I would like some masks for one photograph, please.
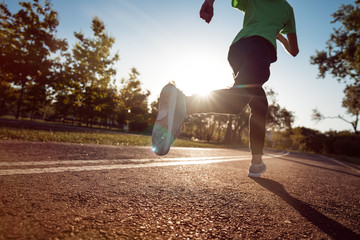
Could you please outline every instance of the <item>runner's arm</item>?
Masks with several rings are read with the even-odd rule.
[[[298,44],[297,40],[297,36],[296,33],[291,33],[287,34],[287,38],[286,38],[281,34],[279,33],[277,36],[277,38],[282,44],[286,50],[289,54],[295,57],[299,52]]]
[[[200,17],[208,23],[210,23],[211,20],[214,14],[214,10],[213,5],[215,0],[205,0],[201,8],[200,13]]]

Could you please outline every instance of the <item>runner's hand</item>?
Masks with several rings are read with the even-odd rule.
[[[210,23],[211,20],[214,14],[213,1],[211,1],[205,0],[205,1],[202,6],[200,12],[200,17],[208,23]]]

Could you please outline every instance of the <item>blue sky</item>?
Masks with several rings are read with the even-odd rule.
[[[82,31],[88,37],[91,33],[90,26],[92,17],[97,16],[104,21],[108,33],[117,39],[114,48],[120,55],[120,60],[116,65],[119,80],[127,76],[131,67],[136,67],[140,73],[143,84],[143,88],[151,91],[151,100],[155,100],[159,95],[162,87],[170,81],[175,81],[178,87],[188,95],[207,90],[230,87],[233,83],[231,70],[227,61],[227,54],[229,45],[242,26],[243,13],[231,7],[230,0],[215,0],[215,14],[211,23],[207,24],[199,18],[199,10],[204,0],[190,0],[174,1],[158,0],[154,1],[140,0],[52,0],[54,9],[59,13],[60,24],[58,28],[58,37],[66,38],[71,46],[75,41],[73,31]],[[272,88],[278,93],[277,98],[279,104],[296,115],[295,126],[303,126],[323,131],[332,130],[351,130],[351,125],[340,120],[325,120],[319,123],[311,121],[312,109],[317,108],[326,116],[336,116],[340,114],[351,120],[351,116],[346,115],[345,110],[341,106],[343,95],[344,84],[339,83],[329,75],[324,79],[317,79],[318,70],[316,66],[310,64],[310,56],[315,54],[315,50],[323,50],[333,28],[331,13],[335,12],[341,4],[353,4],[354,0],[304,0],[300,1],[288,0],[294,9],[296,20],[300,52],[296,58],[289,56],[278,43],[278,61],[271,66],[271,79],[264,85]],[[4,0],[13,12],[18,9],[16,0]]]

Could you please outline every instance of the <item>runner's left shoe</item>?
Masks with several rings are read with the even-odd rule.
[[[152,148],[154,152],[158,155],[165,155],[170,151],[170,147],[173,142],[183,129],[183,124],[188,117],[186,113],[185,95],[172,84],[167,84],[162,90],[160,96],[159,102],[158,113],[154,126],[152,134]]]
[[[249,168],[248,176],[250,177],[254,177],[259,178],[263,172],[264,173],[266,170],[266,166],[263,162],[260,164],[251,164]]]

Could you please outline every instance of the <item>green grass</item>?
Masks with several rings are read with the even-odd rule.
[[[4,127],[0,127],[0,140],[18,140],[27,141],[50,142],[61,142],[72,143],[93,144],[118,145],[141,146],[151,146],[151,136],[131,134],[114,132],[68,132],[40,130],[18,128]],[[194,142],[186,140],[178,139],[174,142],[173,146],[182,147],[191,147],[212,148],[227,147],[224,145],[213,144],[205,143]]]
[[[17,120],[13,117],[2,116],[0,119],[0,140],[9,140],[7,139],[26,141],[51,142],[79,143],[88,144],[120,145],[139,146],[151,146],[151,136],[146,135],[125,133],[115,129],[87,128],[88,127],[59,123],[47,122],[40,120],[23,119]],[[180,139],[176,139],[172,146],[183,147],[214,148],[233,148],[235,147],[222,144],[206,143],[196,142]]]
[[[148,136],[134,135],[129,134],[113,133],[85,132],[65,132],[55,131],[57,132],[43,130],[23,129],[12,128],[6,127],[0,127],[0,139],[4,140],[9,139],[28,141],[53,142],[83,143],[99,144],[122,145],[132,145],[143,146],[150,145],[152,139]]]

